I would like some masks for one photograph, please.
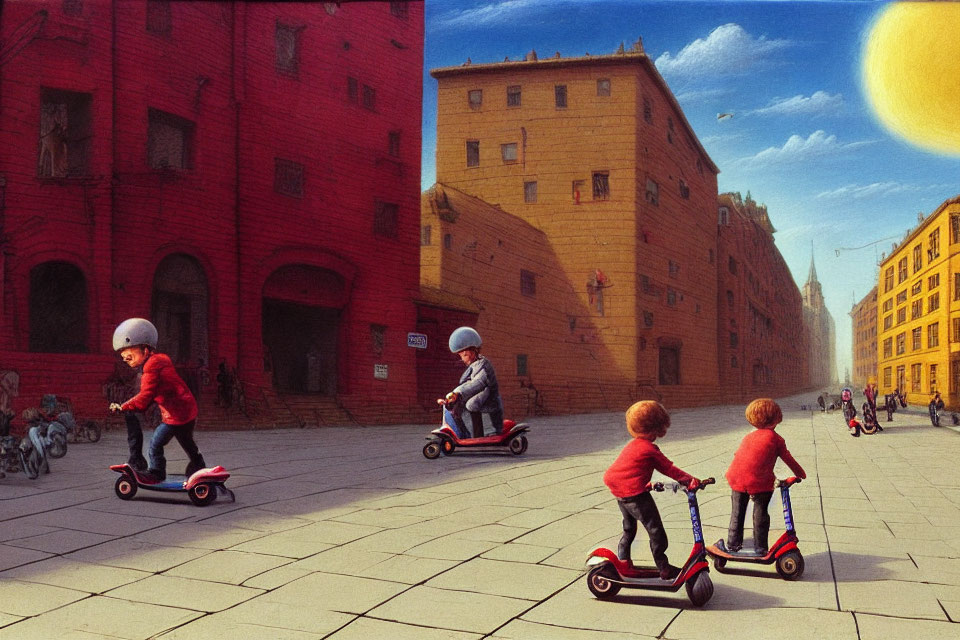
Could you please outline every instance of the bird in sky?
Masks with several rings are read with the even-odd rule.
[[[733,117],[733,113],[718,113],[717,116],[717,120],[719,121],[723,121],[729,119]]]

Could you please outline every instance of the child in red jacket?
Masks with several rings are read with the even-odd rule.
[[[650,482],[654,469],[695,490],[700,481],[673,465],[653,442],[658,438],[665,435],[670,425],[670,417],[662,405],[653,401],[640,401],[631,406],[626,412],[627,430],[633,438],[625,447],[603,476],[603,480],[616,498],[623,517],[623,533],[618,548],[618,558],[629,561],[631,557],[631,545],[637,533],[637,520],[641,522],[648,533],[652,555],[662,580],[673,580],[679,573],[679,568],[669,564],[666,554],[668,540],[655,502],[650,494]]]
[[[158,483],[166,479],[166,460],[164,456],[164,446],[175,437],[190,458],[185,472],[187,476],[206,466],[193,437],[193,433],[198,413],[196,401],[184,382],[177,373],[169,356],[157,352],[158,332],[153,324],[143,318],[131,318],[118,325],[113,335],[113,348],[131,368],[143,367],[139,394],[121,404],[111,403],[109,408],[113,411],[143,411],[154,401],[160,407],[162,420],[154,432],[149,448],[149,467],[143,479]]]
[[[739,551],[742,547],[745,512],[748,501],[753,500],[753,518],[755,551],[759,555],[766,555],[770,520],[768,512],[768,505],[772,496],[775,481],[774,468],[777,458],[781,458],[798,478],[805,479],[806,475],[803,469],[792,456],[786,446],[785,440],[773,430],[782,420],[782,412],[777,403],[769,398],[759,398],[750,403],[745,411],[746,419],[757,429],[744,437],[726,474],[726,478],[731,488],[732,509],[727,538],[726,549],[733,552]],[[723,546],[721,540],[717,546]]]

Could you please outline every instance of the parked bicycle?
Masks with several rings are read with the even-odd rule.
[[[79,422],[75,419],[72,404],[69,398],[52,394],[45,394],[41,401],[42,413],[49,419],[60,423],[65,427],[68,435],[74,443],[83,441],[96,442],[100,440],[102,433],[100,425],[94,420],[84,420]]]
[[[50,469],[45,448],[37,427],[30,427],[27,437],[21,438],[10,434],[10,424],[15,414],[0,411],[0,478],[6,477],[6,472],[15,473],[21,471],[30,479],[36,479],[42,471],[49,473]]]

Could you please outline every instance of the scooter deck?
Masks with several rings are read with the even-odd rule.
[[[732,552],[721,549],[714,545],[708,545],[704,548],[710,556],[717,557],[732,561],[738,561],[761,564],[772,564],[775,560],[774,551],[769,551],[764,555],[757,554],[755,550]]]

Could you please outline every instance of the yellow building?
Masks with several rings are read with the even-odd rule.
[[[960,195],[944,202],[900,243],[881,264],[878,288],[878,368],[880,393],[890,393],[895,387],[907,393],[908,401],[913,404],[927,404],[934,391],[939,390],[948,406],[960,407]]]
[[[852,321],[853,353],[853,360],[852,383],[856,389],[864,389],[870,378],[877,379],[877,332],[878,288],[874,287],[861,301],[855,304],[849,314]]]
[[[523,60],[432,69],[430,74],[438,80],[436,173],[439,183],[492,203],[543,232],[556,258],[562,280],[572,283],[579,301],[569,320],[571,326],[591,326],[603,353],[611,358],[609,375],[627,382],[637,395],[653,387],[664,402],[677,406],[715,402],[718,396],[716,220],[717,169],[704,150],[669,89],[638,42],[632,50],[609,55],[539,59],[532,53]]]

